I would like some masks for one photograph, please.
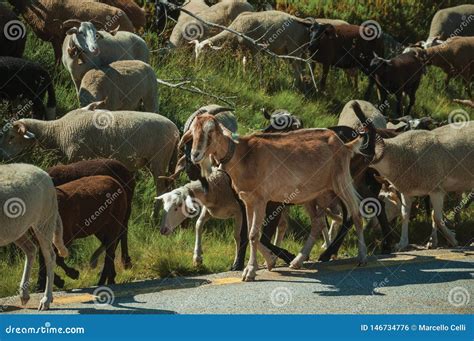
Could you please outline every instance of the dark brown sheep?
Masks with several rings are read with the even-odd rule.
[[[1,45],[0,54],[2,56],[9,56],[21,58],[23,54],[25,48],[26,40],[26,29],[24,25],[20,22],[18,17],[4,4],[0,2],[0,47]]]
[[[106,248],[106,252],[103,269],[97,285],[114,284],[116,275],[114,262],[116,248],[127,223],[126,214],[129,200],[125,191],[118,181],[109,176],[92,176],[78,179],[56,187],[60,215],[63,223],[63,236],[65,245],[70,245],[74,240],[94,235],[99,239],[102,245]],[[57,264],[77,278],[79,274],[76,270],[68,267],[62,257],[57,256]],[[40,278],[44,278],[41,273],[44,267],[40,266]],[[40,281],[40,286],[44,285]]]
[[[110,176],[117,180],[124,189],[129,199],[129,203],[126,210],[126,219],[127,223],[131,214],[131,207],[135,186],[135,182],[134,175],[119,161],[111,159],[96,159],[92,160],[86,160],[64,165],[57,165],[50,168],[47,171],[51,177],[55,186],[59,186],[74,180],[84,177],[96,175],[105,175]],[[128,243],[127,236],[128,226],[125,224],[125,230],[121,239],[122,263],[125,268],[130,268],[132,264],[128,252]],[[96,251],[97,255],[100,251],[100,250]]]
[[[369,70],[371,75],[374,78],[381,96],[381,103],[385,103],[389,93],[395,95],[397,99],[397,105],[396,109],[397,117],[409,114],[415,102],[416,96],[416,92],[418,88],[425,69],[422,60],[413,52],[409,52],[397,56],[389,60],[379,57],[375,55],[370,64]],[[404,93],[409,97],[409,104],[404,112],[402,105]]]
[[[365,39],[361,33],[361,26],[353,25],[344,25],[334,26],[330,24],[321,24],[315,21],[310,28],[310,38],[309,49],[312,60],[323,65],[323,72],[320,83],[321,90],[325,89],[326,81],[330,66],[346,69],[358,68],[367,73],[374,52],[383,57],[384,50],[383,39],[375,36],[373,40]],[[373,85],[374,81],[371,77],[368,90],[366,97],[369,95],[369,91]]]

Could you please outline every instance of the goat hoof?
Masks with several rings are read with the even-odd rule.
[[[329,254],[323,253],[323,255],[322,253],[318,259],[318,261],[323,262],[327,262],[331,260],[331,255]]]
[[[290,268],[296,269],[300,269],[302,266],[304,262],[304,261],[308,259],[308,257],[307,257],[302,254],[298,254],[293,260],[290,264]]]
[[[122,264],[125,270],[126,269],[130,269],[132,268],[132,264],[131,259],[132,258],[128,257],[124,259],[122,259]]]
[[[362,260],[364,261],[359,261],[358,263],[358,267],[366,266],[367,264],[367,260]]]
[[[40,311],[42,311],[49,310],[50,306],[51,301],[52,303],[52,298],[43,297],[40,302],[38,309]]]
[[[429,242],[426,244],[426,248],[429,249],[436,249],[437,247],[437,243],[433,242]]]
[[[254,266],[248,266],[243,270],[242,280],[247,282],[252,281],[254,281],[256,276],[256,271]]]
[[[199,256],[194,256],[193,259],[193,266],[197,267],[202,266],[203,262],[203,258]]]
[[[66,274],[72,279],[77,280],[79,278],[80,274],[80,272],[74,269],[72,269]],[[64,281],[62,281],[63,284],[62,285],[64,286]]]
[[[395,249],[397,252],[401,252],[407,249],[408,245],[409,244],[399,243],[397,245],[396,243]]]
[[[268,271],[270,271],[275,267],[278,257],[274,255],[273,255],[269,261],[265,261],[265,264],[264,264]]]
[[[233,264],[230,269],[230,271],[240,271],[244,270],[244,265],[242,264]]]
[[[20,297],[21,303],[23,306],[27,304],[30,299],[30,295],[27,293],[23,293]]]

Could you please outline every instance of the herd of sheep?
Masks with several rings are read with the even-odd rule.
[[[162,84],[149,64],[150,49],[139,35],[146,23],[146,12],[132,0],[9,0],[11,6],[0,3],[0,26],[4,27],[21,16],[38,38],[52,43],[57,68],[61,62],[70,74],[80,107],[56,119],[56,97],[52,78],[41,65],[22,58],[26,38],[12,40],[5,34],[0,39],[0,99],[11,103],[19,98],[31,101],[31,118],[13,119],[0,131],[0,158],[9,163],[31,149],[58,150],[69,162],[44,171],[30,164],[8,163],[0,166],[0,246],[14,243],[25,252],[26,260],[19,292],[23,305],[28,301],[32,265],[38,245],[41,251],[38,286],[46,291],[38,309],[49,309],[54,284],[61,288],[65,282],[53,272],[57,263],[69,277],[77,279],[80,274],[64,262],[69,246],[76,239],[94,235],[102,242],[91,258],[91,266],[95,267],[102,252],[107,253],[98,285],[115,283],[115,251],[120,242],[122,264],[127,268],[132,266],[127,243],[128,225],[135,186],[134,173],[143,168],[149,169],[153,177],[157,195],[153,215],[156,220],[161,216],[160,233],[168,235],[187,218],[197,217],[193,264],[202,265],[202,226],[211,218],[234,219],[236,250],[232,270],[243,270],[243,281],[254,280],[258,269],[257,250],[263,255],[267,269],[273,269],[278,258],[298,269],[308,258],[319,235],[323,235],[326,249],[319,259],[326,262],[335,256],[352,224],[357,232],[359,264],[367,263],[367,249],[364,237],[363,218],[372,218],[371,225],[379,224],[383,234],[382,253],[390,253],[393,247],[391,223],[398,216],[402,216],[402,236],[395,249],[407,248],[410,211],[414,197],[425,197],[432,209],[432,233],[428,247],[438,246],[438,229],[452,246],[458,245],[454,232],[448,229],[443,214],[446,193],[469,194],[462,207],[469,206],[474,186],[474,125],[472,121],[439,123],[428,117],[413,119],[408,115],[415,102],[416,92],[426,68],[431,65],[441,68],[449,78],[458,77],[464,82],[467,100],[456,100],[465,106],[474,106],[469,88],[474,74],[474,4],[438,10],[432,21],[429,37],[424,41],[403,46],[375,28],[353,25],[341,20],[324,18],[301,18],[273,9],[258,12],[244,0],[223,0],[210,7],[202,0],[188,0],[180,7],[166,1],[155,1],[153,20],[162,25],[167,12],[180,11],[166,48],[171,53],[178,48],[191,47],[196,58],[204,54],[206,47],[226,51],[242,50],[254,56],[257,63],[262,52],[286,59],[293,65],[295,88],[305,90],[305,64],[321,64],[323,68],[319,89],[324,89],[330,67],[343,68],[356,82],[359,71],[369,79],[368,100],[373,86],[377,88],[382,105],[375,105],[365,100],[351,100],[343,107],[337,126],[326,128],[304,128],[301,119],[286,109],[264,114],[270,124],[259,133],[239,137],[237,119],[232,109],[214,104],[203,106],[190,115],[181,133],[174,122],[159,114],[158,86]],[[310,218],[311,231],[300,252],[295,255],[279,246],[286,232],[288,209],[292,205],[302,205]],[[389,107],[383,105],[390,93],[397,97],[397,109],[387,118]],[[192,182],[177,188],[171,188],[175,180],[184,171]],[[365,215],[367,201],[381,206],[374,215]],[[245,251],[250,244],[250,259],[245,266]],[[403,94],[409,97],[409,107],[403,107]],[[332,222],[328,231],[326,218]]]

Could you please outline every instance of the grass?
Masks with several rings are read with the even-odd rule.
[[[336,124],[338,113],[349,99],[362,98],[368,81],[363,78],[356,90],[349,86],[343,72],[331,69],[326,93],[313,96],[305,96],[293,88],[290,68],[286,62],[265,59],[261,70],[257,70],[250,60],[246,73],[232,51],[208,52],[205,60],[195,63],[191,55],[183,50],[169,55],[154,54],[151,63],[161,79],[192,79],[195,85],[212,93],[233,97],[241,135],[252,132],[266,125],[259,108],[265,107],[269,109],[285,108],[301,116],[306,127],[324,127]],[[129,246],[134,267],[125,271],[117,261],[117,282],[128,282],[139,279],[210,273],[228,270],[234,257],[233,227],[231,221],[211,221],[206,225],[203,244],[204,256],[204,266],[195,269],[192,264],[192,253],[194,242],[193,228],[178,229],[172,236],[161,236],[150,220],[154,194],[154,189],[151,177],[145,170],[139,173],[130,226]],[[459,107],[451,102],[451,98],[464,96],[461,81],[452,81],[448,88],[444,89],[444,76],[440,70],[429,69],[420,86],[414,111],[415,116],[430,115],[439,119],[446,119],[449,113]],[[74,88],[69,75],[62,66],[54,73],[52,48],[29,32],[25,57],[41,63],[53,74],[58,104],[58,114],[62,115],[78,106]],[[328,17],[351,18],[371,18],[371,13],[376,13],[378,6],[384,6],[381,1],[369,1],[366,6],[360,2],[347,0],[343,2],[323,1],[278,1],[279,6],[309,14],[317,9]],[[160,112],[181,127],[190,113],[202,105],[216,101],[209,98],[161,86],[160,91]],[[88,259],[99,244],[93,236],[74,243],[68,263],[81,271],[81,277],[77,282],[66,278],[66,289],[95,285],[98,279],[99,269],[89,269]],[[0,281],[0,297],[16,294],[23,266],[24,255],[13,247],[2,247],[0,251],[0,274],[7,274]],[[300,208],[291,208],[290,232],[282,246],[297,254],[310,222]],[[410,226],[410,240],[415,243],[425,243],[430,233],[430,224],[419,214]],[[36,151],[22,160],[45,168],[58,162],[60,158],[53,152]],[[472,211],[463,212],[463,223],[457,227],[458,239],[465,244],[473,239],[473,224],[474,216]],[[354,256],[357,252],[355,236],[351,233],[340,252],[341,257]],[[144,35],[151,48],[156,49],[161,46],[166,37],[149,31]],[[367,239],[370,252],[377,252],[380,235],[379,231],[367,231]],[[311,258],[315,260],[321,251],[321,241],[313,250]],[[406,1],[411,7],[403,11],[419,10],[418,2]],[[0,117],[6,120],[12,116],[3,110]],[[401,36],[403,32],[394,31],[394,36]],[[389,0],[390,8],[399,8]],[[418,35],[423,38],[427,33],[419,31]],[[180,184],[186,181],[182,178]]]

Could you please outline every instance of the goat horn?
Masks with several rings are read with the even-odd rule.
[[[262,108],[261,110],[264,116],[267,120],[270,120],[271,118],[271,116],[265,108]]]
[[[178,145],[178,150],[181,150],[185,144],[189,142],[192,138],[192,133],[189,129],[182,137]]]
[[[217,115],[219,113],[229,111],[235,111],[233,110],[235,109],[226,107],[218,106],[217,107],[207,110],[207,114],[208,113],[212,115]]]
[[[61,25],[63,29],[67,29],[72,27],[76,27],[80,26],[81,22],[80,20],[74,19],[69,19],[65,21],[61,24]]]

